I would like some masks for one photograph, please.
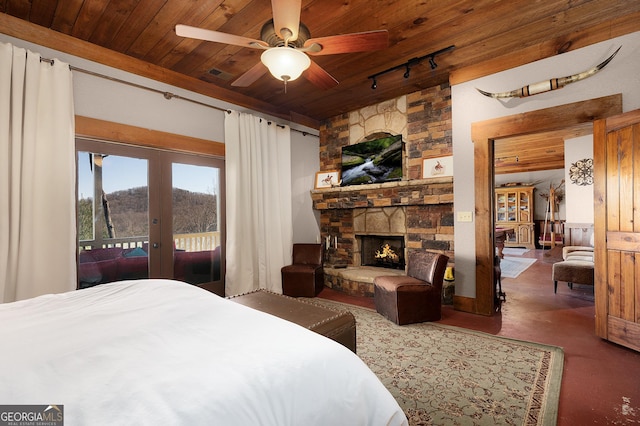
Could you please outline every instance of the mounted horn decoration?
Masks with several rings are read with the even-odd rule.
[[[509,92],[493,93],[477,89],[482,94],[488,97],[497,99],[504,98],[511,98],[515,97],[519,98],[526,97],[554,90],[562,88],[567,85],[585,79],[594,75],[604,68],[615,56],[621,48],[621,45],[611,56],[601,63],[593,68],[577,74],[565,77],[552,79],[532,84]]]

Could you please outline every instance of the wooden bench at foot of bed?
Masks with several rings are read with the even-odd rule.
[[[228,299],[252,308],[278,317],[295,323],[317,333],[334,340],[356,353],[356,328],[355,317],[349,311],[337,311],[323,307],[312,302],[278,294],[264,290],[259,290],[236,296],[230,296]]]

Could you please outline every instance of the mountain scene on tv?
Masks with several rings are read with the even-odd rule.
[[[396,135],[359,143],[343,147],[342,150],[342,158],[341,177],[343,186],[352,185],[378,183],[402,179],[402,146],[403,144],[401,135]]]

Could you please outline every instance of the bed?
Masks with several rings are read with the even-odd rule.
[[[0,305],[0,340],[3,350],[0,372],[0,404],[63,404],[66,424],[219,425],[407,425],[407,420],[394,398],[361,360],[344,346],[295,324],[220,297],[194,286],[172,280],[137,280],[113,282],[86,289]]]

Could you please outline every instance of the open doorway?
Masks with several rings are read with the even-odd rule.
[[[585,126],[577,129],[561,129],[556,131],[536,133],[499,139],[494,140],[495,222],[497,228],[513,230],[504,246],[526,249],[552,248],[563,243],[563,225],[566,219],[566,206],[564,199],[565,140],[591,133],[591,129]]]
[[[495,140],[543,132],[558,131],[562,129],[572,129],[577,132],[581,129],[591,129],[593,120],[619,114],[622,110],[622,96],[619,94],[605,97],[489,120],[472,124],[472,139],[474,143],[474,175],[476,184],[475,201],[475,219],[476,288],[475,313],[491,316],[494,312],[494,271],[493,264],[495,248],[494,229],[495,200],[494,191],[494,164]]]

